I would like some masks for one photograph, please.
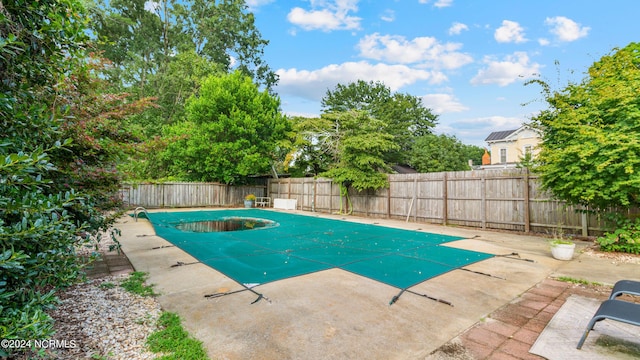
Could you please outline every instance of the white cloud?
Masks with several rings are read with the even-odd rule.
[[[547,46],[551,43],[550,42],[548,39],[544,38],[539,38],[538,41],[539,45],[543,46]]]
[[[350,12],[357,12],[358,9],[357,4],[358,0],[336,0],[332,1],[326,0],[311,0],[311,10],[306,10],[299,7],[293,8],[287,16],[288,21],[300,27],[305,30],[320,30],[329,32],[335,30],[350,30],[359,29],[361,18],[350,15]]]
[[[348,62],[341,64],[332,64],[316,70],[279,69],[275,72],[280,78],[276,89],[278,93],[318,101],[325,95],[327,90],[332,90],[338,84],[345,84],[359,80],[370,81],[381,81],[393,91],[396,91],[402,87],[420,81],[427,81],[433,84],[440,83],[447,80],[446,76],[438,72],[416,69],[403,65],[371,64],[365,61],[358,62]]]
[[[477,119],[475,123],[482,123],[486,124],[490,129],[496,129],[491,131],[507,130],[516,129],[523,125],[524,121],[524,118],[520,117],[489,116],[491,117],[481,118]]]
[[[454,22],[448,31],[449,35],[458,35],[463,31],[465,31],[469,29],[467,25],[462,23],[456,22]]]
[[[475,77],[471,79],[470,84],[477,85],[496,84],[500,86],[505,86],[519,80],[525,80],[533,77],[540,72],[541,65],[536,63],[530,63],[528,55],[523,52],[517,52],[508,56],[502,61],[497,61],[489,57],[485,58],[484,62],[487,66],[483,69],[479,70]]]
[[[424,105],[429,108],[433,110],[434,113],[439,114],[457,112],[461,112],[469,109],[461,103],[457,98],[450,94],[429,94],[421,97]]]
[[[507,20],[503,20],[502,26],[495,30],[494,37],[497,42],[504,43],[509,43],[513,42],[518,43],[526,42],[527,40],[524,35],[524,30],[519,23],[513,21]]]
[[[387,8],[381,16],[381,20],[385,21],[386,22],[393,22],[395,19],[395,14],[394,10],[388,9]]]
[[[155,14],[160,7],[160,6],[159,2],[153,1],[146,1],[144,4],[144,10]]]
[[[320,117],[320,113],[303,112],[293,111],[284,111],[285,114],[290,117],[299,117],[312,118],[316,118]]]
[[[440,8],[452,6],[453,2],[453,0],[437,0],[434,6]]]
[[[436,38],[430,37],[418,37],[408,41],[404,36],[382,35],[375,33],[361,39],[357,46],[360,51],[360,56],[365,58],[394,63],[409,64],[417,64],[438,69],[455,69],[472,62],[473,58],[469,55],[458,51],[463,45],[459,43],[440,43]]]
[[[273,2],[275,0],[246,0],[245,3],[246,4],[250,11],[254,11],[258,8],[262,6],[266,5]]]
[[[516,129],[523,125],[524,118],[520,117],[490,116],[486,117],[481,117],[470,119],[466,119],[455,122],[455,127],[466,128],[475,128],[474,132],[481,130],[484,134],[485,139],[491,132]]]
[[[463,143],[486,147],[487,145],[484,140],[491,132],[516,129],[520,127],[524,121],[524,117],[486,116],[488,117],[467,118],[452,120],[445,120],[445,118],[441,118],[439,123],[436,125],[435,130],[438,133],[453,134],[459,139],[463,140]]]
[[[589,27],[584,27],[572,20],[562,16],[556,16],[558,17],[548,18],[545,20],[545,24],[551,27],[550,33],[554,33],[559,41],[565,42],[569,42],[574,41],[580,38],[587,36],[590,29]]]
[[[453,0],[436,0],[434,4],[434,7],[436,7],[440,8],[452,6],[453,2]],[[424,4],[426,4],[430,2],[430,0],[419,0],[419,3]]]

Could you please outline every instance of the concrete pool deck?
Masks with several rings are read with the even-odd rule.
[[[520,256],[499,256],[464,267],[469,271],[455,270],[414,286],[390,306],[391,299],[399,293],[400,289],[338,269],[333,269],[265,284],[253,289],[266,297],[258,302],[256,294],[247,290],[211,299],[204,295],[244,290],[243,286],[196,260],[177,247],[163,247],[171,244],[156,235],[150,223],[144,219],[135,220],[127,215],[115,225],[123,232],[120,241],[123,250],[137,271],[149,272],[149,280],[161,294],[158,299],[164,309],[180,314],[187,329],[205,344],[211,359],[423,359],[438,348],[463,334],[489,315],[509,304],[531,289],[558,285],[558,297],[564,291],[561,285],[548,282],[549,276],[563,276],[611,285],[620,279],[638,279],[640,265],[619,263],[579,253],[588,243],[579,243],[575,259],[567,262],[555,260],[549,254],[547,239],[539,237],[391,220],[286,211],[293,213],[465,237],[447,246],[502,255],[516,253]],[[172,267],[176,263],[195,264]],[[442,299],[443,303],[429,298]]]

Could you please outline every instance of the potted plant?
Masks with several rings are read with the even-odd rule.
[[[256,198],[257,197],[253,194],[249,194],[245,196],[244,205],[245,208],[253,208],[255,204]]]
[[[550,241],[550,246],[552,255],[555,259],[562,260],[572,260],[574,252],[576,246],[574,242],[568,239],[560,238],[556,238]]]

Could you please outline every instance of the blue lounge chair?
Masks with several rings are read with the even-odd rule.
[[[636,303],[616,300],[605,300],[600,306],[593,317],[590,321],[583,335],[578,344],[577,349],[581,349],[581,348],[589,333],[594,327],[596,322],[608,319],[622,322],[638,326],[640,326],[640,304]]]
[[[626,280],[619,280],[614,286],[609,299],[614,299],[623,294],[629,294],[636,295],[640,296],[640,281]]]

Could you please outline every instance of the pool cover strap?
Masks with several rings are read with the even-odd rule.
[[[430,295],[418,293],[408,289],[402,289],[397,295],[393,297],[389,303],[389,305],[393,305],[400,297],[404,292],[406,292],[426,298],[432,300],[448,305],[452,307],[454,306],[451,302],[437,298],[429,296]]]
[[[535,263],[535,260],[525,258],[521,258],[518,252],[513,252],[509,254],[497,255],[494,256],[496,257],[502,257],[517,260],[525,261]]]
[[[176,264],[171,265],[170,267],[177,267],[191,265],[201,263],[200,261],[190,262],[191,263],[186,263],[179,261],[177,261]]]
[[[265,296],[261,293],[259,293],[255,291],[250,287],[244,287],[246,288],[230,292],[222,292],[211,294],[207,294],[203,296],[206,298],[216,298],[239,293],[246,291],[249,291],[257,295],[258,297],[250,304],[254,304],[263,299],[270,303],[271,303],[270,299]]]
[[[175,245],[162,245],[164,246],[160,246],[152,247],[151,249],[153,250],[166,248],[175,247]]]
[[[466,271],[477,274],[490,277],[497,278],[502,280],[506,280],[506,278],[501,277],[486,273],[469,269],[465,268],[458,268],[461,270]]]

